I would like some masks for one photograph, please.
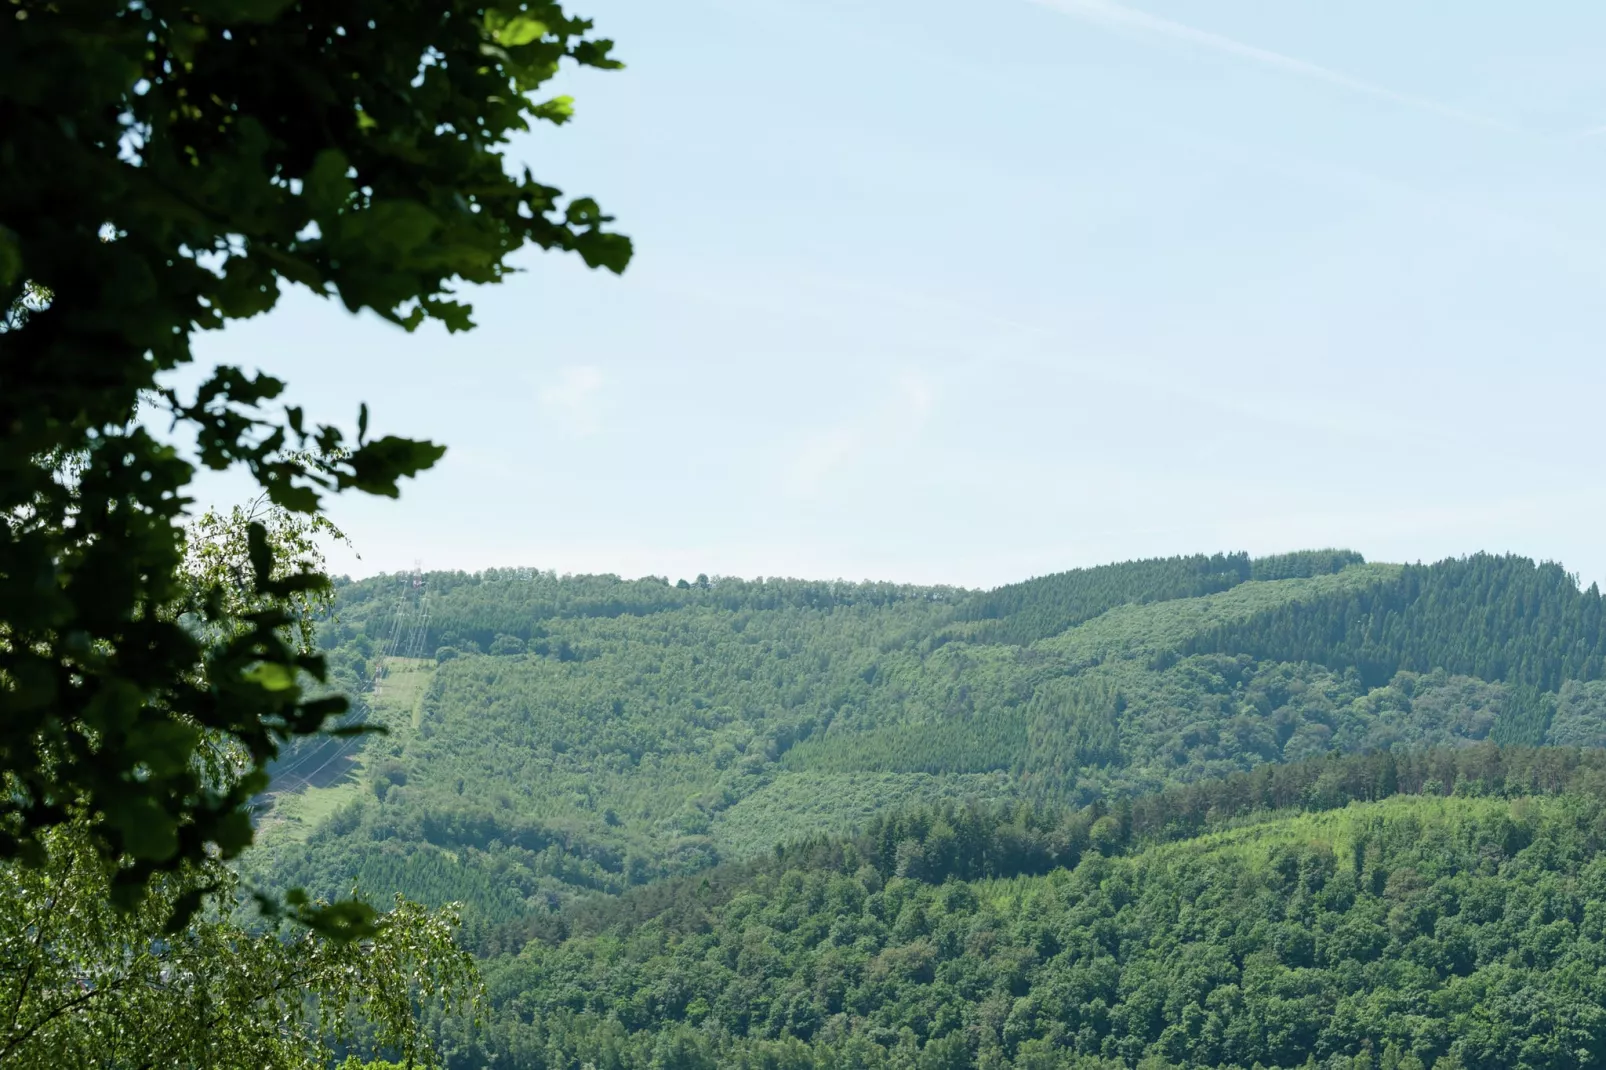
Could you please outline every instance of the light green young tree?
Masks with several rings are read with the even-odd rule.
[[[301,514],[275,505],[264,491],[248,503],[227,510],[209,509],[186,526],[182,575],[190,603],[197,603],[216,590],[223,612],[213,619],[191,612],[191,621],[225,625],[230,634],[207,635],[207,640],[222,641],[244,630],[240,623],[259,611],[278,608],[290,617],[286,635],[304,655],[315,651],[315,622],[329,613],[333,604],[333,588],[324,577],[326,561],[322,546],[330,541],[350,544],[344,532],[323,513]],[[293,590],[277,602],[255,592],[250,530],[253,524],[261,527],[272,555],[272,578],[280,581],[295,575],[318,576],[323,582]],[[310,469],[329,469],[338,458],[324,458],[313,452],[298,452],[288,456]],[[193,604],[182,609],[199,609]]]
[[[440,1001],[460,1011],[478,1002],[478,981],[472,959],[453,942],[458,919],[455,907],[432,911],[401,900],[377,918],[371,939],[337,942],[310,931],[251,931],[223,913],[236,902],[237,879],[225,864],[214,860],[156,877],[137,909],[121,912],[111,905],[105,868],[80,825],[63,825],[46,835],[47,865],[0,865],[0,1065],[74,1070],[112,1066],[131,1068],[205,1067],[214,1070],[328,1067],[336,1044],[360,1037],[405,1066],[435,1064],[416,1012],[420,1001]],[[175,928],[186,902],[205,897],[212,905]]]

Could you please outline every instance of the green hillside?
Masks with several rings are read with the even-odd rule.
[[[1168,1067],[1489,1068],[1588,1067],[1606,1064],[1606,753],[1551,750],[1505,751],[1486,745],[1461,750],[1323,760],[1182,788],[1112,808],[944,807],[884,817],[854,840],[815,840],[749,863],[638,890],[599,908],[571,911],[565,925],[514,938],[487,966],[494,1006],[490,1027],[473,1038],[444,1024],[463,1066],[938,1068]]]
[[[388,682],[360,709],[391,732],[336,753],[287,756],[252,868],[255,879],[335,895],[350,889],[465,902],[476,931],[568,902],[750,856],[814,834],[850,834],[884,811],[946,800],[1084,805],[1329,753],[1474,744],[1606,743],[1600,593],[1580,590],[1560,569],[1517,558],[1479,557],[1427,566],[1370,565],[1341,550],[1250,560],[1244,554],[1138,562],[1066,573],[989,592],[879,584],[567,577],[521,570],[371,579],[341,587],[337,620],[322,629],[338,677],[363,687],[390,635],[412,632],[425,658],[406,678],[405,717]]]
[[[1601,597],[1554,566],[1485,555],[1424,566],[1368,563],[1343,550],[1253,560],[1240,553],[1138,562],[1063,573],[987,592],[877,584],[560,576],[524,570],[386,577],[341,586],[336,619],[321,628],[336,680],[361,693],[355,713],[387,734],[284,755],[246,876],[262,884],[466,904],[464,939],[482,960],[491,989],[484,1029],[453,1018],[432,1023],[455,1070],[716,1067],[1048,1068],[1317,1066],[1337,1070],[1606,1066],[1606,914],[1600,918],[1606,809],[1606,702]]]

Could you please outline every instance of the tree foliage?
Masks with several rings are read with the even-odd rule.
[[[1513,556],[1482,554],[1425,565],[1412,565],[1375,584],[1314,599],[1291,601],[1244,620],[1228,622],[1187,644],[1188,651],[1220,650],[1280,660],[1316,662],[1338,668],[1355,668],[1369,684],[1377,685],[1402,669],[1423,672],[1436,668],[1553,691],[1569,679],[1590,680],[1606,675],[1606,604],[1597,586],[1585,589],[1559,565]]]
[[[588,1064],[613,1067],[1071,1068],[1313,1066],[1331,1070],[1589,1068],[1606,1062],[1606,1021],[1599,965],[1606,946],[1600,903],[1606,892],[1606,782],[1600,754],[1481,748],[1394,760],[1387,755],[1324,761],[1147,799],[1143,809],[1070,812],[941,808],[889,816],[858,839],[804,844],[736,869],[643,889],[487,964],[489,984],[502,1011],[458,1065],[489,1059],[526,1070]],[[1171,824],[1169,811],[1209,798],[1224,809],[1205,825]],[[1287,809],[1258,809],[1284,791]]]
[[[296,575],[322,575],[325,567],[325,545],[331,541],[350,544],[344,533],[321,513],[299,513],[275,506],[264,492],[248,503],[223,511],[213,507],[185,524],[185,556],[181,570],[185,587],[192,592],[217,591],[222,601],[218,624],[236,628],[250,613],[271,607],[256,589],[252,552],[252,530],[259,525],[270,549],[274,580]],[[282,608],[289,614],[288,635],[303,654],[315,651],[318,622],[330,618],[336,596],[331,582],[292,591]],[[306,464],[324,463],[317,457],[307,456]],[[220,633],[212,639],[233,638]]]
[[[994,641],[1024,643],[1054,635],[1117,606],[1193,597],[1232,587],[1251,578],[1251,561],[1246,553],[1190,556],[1129,562],[1069,571],[998,588],[970,599],[960,610],[961,619],[991,622],[977,633]]]
[[[455,331],[472,326],[458,287],[508,278],[508,257],[526,244],[578,254],[589,266],[622,271],[631,249],[591,199],[571,199],[507,162],[507,139],[538,122],[565,122],[570,102],[533,96],[564,63],[611,69],[610,44],[552,2],[208,0],[13,0],[0,35],[0,397],[0,775],[0,857],[38,856],[41,834],[86,807],[96,850],[126,864],[114,889],[126,901],[154,874],[201,860],[211,848],[233,856],[252,838],[243,804],[265,784],[258,771],[221,783],[198,776],[193,759],[204,737],[231,739],[259,772],[286,741],[318,731],[345,703],[303,686],[326,675],[322,659],[286,638],[296,600],[324,585],[322,577],[279,566],[266,530],[248,528],[251,592],[243,608],[220,586],[175,615],[187,597],[182,519],[194,466],[136,413],[143,402],[194,437],[201,465],[246,468],[275,505],[310,517],[328,492],[388,494],[443,454],[438,445],[391,436],[369,438],[364,409],[353,441],[337,427],[308,425],[278,379],[230,367],[217,368],[192,396],[179,396],[160,376],[190,360],[193,334],[267,311],[291,283],[410,328],[432,319]],[[76,478],[62,478],[63,455],[83,461]],[[305,448],[331,460],[308,465]]]
[[[1411,639],[1403,620],[1432,622],[1408,667],[1371,679],[1353,663],[1340,608],[1392,586],[1408,570],[1321,552],[1249,562],[1236,583],[1166,589],[1101,573],[1086,589],[1097,614],[1029,643],[985,632],[966,591],[710,579],[707,586],[511,570],[370,579],[338,588],[339,622],[321,631],[333,670],[363,678],[385,636],[428,615],[421,651],[369,696],[392,734],[367,741],[348,778],[289,798],[310,819],[291,836],[279,824],[248,861],[254,875],[332,895],[356,881],[431,902],[465,901],[465,943],[484,958],[494,1012],[478,1038],[446,1018],[432,1024],[458,1066],[565,1067],[1074,1067],[1315,1065],[1338,1069],[1589,1065],[1604,1035],[1591,1023],[1602,993],[1583,979],[1603,945],[1578,917],[1598,878],[1606,751],[1499,745],[1606,741],[1606,681],[1567,680],[1555,691],[1522,682],[1520,663],[1467,655],[1515,641],[1534,664],[1588,647],[1590,593],[1519,557],[1430,566],[1421,599],[1378,604],[1376,634]],[[1013,593],[1021,619],[1048,620],[1077,599],[1074,581]],[[1365,807],[1390,831],[1352,836],[1348,816]],[[1549,816],[1536,823],[1525,796],[1560,796]],[[1334,870],[1302,846],[1333,841]],[[1189,970],[1199,961],[1225,965],[1202,980]]]
[[[335,1046],[356,1043],[432,1066],[434,1053],[415,1013],[419,1002],[441,1002],[458,1012],[468,1009],[479,990],[474,964],[454,943],[457,920],[452,908],[430,911],[398,899],[364,941],[335,941],[306,930],[291,934],[244,927],[227,916],[235,907],[236,878],[221,862],[209,861],[156,876],[138,907],[122,912],[111,906],[104,865],[80,824],[68,824],[42,834],[46,860],[41,866],[0,865],[0,1064],[73,1070],[101,1067],[325,1068]],[[204,897],[214,908],[200,917],[190,912]]]

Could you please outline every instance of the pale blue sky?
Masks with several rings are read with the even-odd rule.
[[[1275,0],[991,0],[590,0],[577,6],[617,40],[627,71],[572,78],[577,121],[516,146],[544,180],[600,199],[638,243],[638,259],[623,279],[588,272],[576,259],[524,256],[527,275],[475,294],[478,331],[405,333],[302,295],[200,344],[201,357],[282,374],[314,415],[347,421],[368,400],[376,429],[443,440],[451,453],[397,502],[345,499],[334,508],[363,558],[335,555],[342,572],[525,565],[577,572],[834,576],[985,585],[1107,560],[1197,551],[1348,545],[1375,559],[1418,560],[1490,548],[1559,560],[1589,580],[1606,578],[1600,401],[1606,382],[1606,131],[1606,41],[1606,5]]]

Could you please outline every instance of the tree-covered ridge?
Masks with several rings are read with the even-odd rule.
[[[553,944],[571,936],[600,934],[669,916],[677,927],[695,928],[707,921],[699,913],[736,895],[748,880],[797,868],[842,868],[851,858],[876,870],[882,877],[913,876],[928,883],[1015,877],[1075,866],[1089,849],[1105,855],[1136,853],[1161,845],[1258,826],[1274,815],[1317,814],[1402,795],[1514,798],[1571,795],[1606,798],[1606,748],[1530,747],[1477,746],[1328,756],[1284,765],[1267,764],[1219,779],[1174,786],[1154,793],[1072,807],[1052,803],[949,801],[883,812],[850,837],[813,836],[781,845],[761,856],[634,889],[617,898],[585,900],[548,919],[529,919],[511,928]]]
[[[1116,607],[1199,597],[1253,580],[1280,580],[1332,574],[1365,561],[1359,554],[1341,549],[1298,552],[1251,560],[1247,553],[1184,556],[1128,562],[1068,571],[1005,586],[970,597],[958,608],[957,619],[981,623],[963,632],[975,641],[1025,643],[1053,636]]]
[[[418,724],[392,723],[390,735],[365,746],[365,775],[371,779],[362,799],[281,852],[270,842],[267,855],[278,878],[320,889],[341,886],[358,876],[364,887],[390,887],[398,872],[424,883],[427,873],[453,882],[448,897],[497,913],[545,906],[575,888],[616,891],[664,872],[700,867],[718,857],[710,827],[724,809],[772,780],[778,759],[801,738],[821,729],[835,713],[866,700],[876,690],[864,673],[884,647],[900,652],[921,628],[929,603],[729,611],[699,605],[671,614],[575,617],[552,621],[549,653],[449,656],[436,670],[418,710]],[[430,875],[424,884],[402,883],[433,902],[443,887]],[[497,892],[489,901],[476,888],[494,873]],[[900,706],[904,700],[889,689],[880,697]]]
[[[500,638],[540,644],[548,620],[662,613],[702,606],[733,611],[764,611],[784,608],[829,609],[839,606],[884,606],[902,602],[931,603],[933,629],[948,619],[977,623],[956,633],[978,642],[1023,643],[1057,634],[1117,606],[1196,597],[1249,581],[1327,576],[1364,560],[1351,551],[1327,550],[1293,553],[1251,560],[1247,554],[1221,554],[1130,562],[1067,572],[977,593],[954,587],[867,582],[815,581],[773,577],[753,579],[700,575],[692,582],[650,576],[630,581],[613,574],[569,575],[529,568],[427,573],[418,577],[397,573],[339,585],[341,617],[323,628],[326,645],[335,646],[363,635],[380,636],[397,613],[416,614],[427,597],[427,650],[445,646],[486,651]],[[342,625],[342,621],[363,622],[362,629]]]
[[[368,741],[344,782],[303,792],[290,823],[268,824],[268,848],[253,865],[267,880],[330,895],[400,891],[423,902],[464,901],[471,934],[572,901],[747,857],[808,834],[849,834],[882,812],[922,802],[971,798],[1085,805],[1328,754],[1499,743],[1606,745],[1606,681],[1569,681],[1553,692],[1444,670],[1400,671],[1374,686],[1353,668],[1188,649],[1228,630],[1299,606],[1336,604],[1397,582],[1401,566],[1353,563],[1341,552],[1272,560],[1272,571],[1312,571],[1312,577],[1247,581],[1203,596],[1118,606],[1052,637],[1029,644],[973,642],[956,635],[952,591],[846,585],[828,599],[801,582],[687,584],[505,573],[461,579],[428,575],[435,661],[410,663],[404,712],[386,683],[364,703],[391,720],[389,737]],[[364,684],[412,580],[397,576],[342,588],[338,643],[327,653],[332,671]],[[1479,578],[1520,588],[1538,569],[1519,559],[1501,559],[1508,576]],[[643,590],[657,599],[651,612],[618,612],[617,592]],[[289,772],[340,773],[320,752]]]
[[[1394,578],[1364,589],[1351,589],[1324,599],[1291,602],[1269,609],[1248,620],[1225,623],[1185,645],[1188,651],[1230,651],[1278,661],[1309,661],[1337,668],[1355,668],[1374,687],[1401,670],[1426,671],[1436,668],[1493,681],[1506,681],[1553,692],[1568,680],[1597,679],[1606,671],[1606,614],[1597,585],[1581,591],[1577,580],[1557,564],[1537,565],[1526,557],[1482,555],[1402,568]]]
[[[1352,550],[1336,549],[1300,551],[1257,558],[1251,562],[1250,579],[1260,581],[1305,578],[1336,573],[1351,566],[1365,564],[1364,556]]]
[[[1606,744],[1606,680],[1566,679],[1550,689],[1498,674],[1492,664],[1414,662],[1376,680],[1332,654],[1344,650],[1314,611],[1392,589],[1409,570],[1330,552],[1251,562],[1241,582],[1196,596],[1124,601],[1056,634],[1028,642],[987,641],[955,590],[845,588],[828,598],[807,586],[508,575],[426,579],[433,659],[407,662],[409,692],[383,680],[367,704],[392,732],[365,744],[356,776],[311,798],[302,812],[325,814],[259,854],[255,874],[320,893],[400,891],[423,902],[464,901],[466,940],[487,962],[495,1013],[478,1039],[457,1022],[436,1022],[441,1047],[462,1067],[764,1066],[1009,1067],[1176,1065],[1474,1066],[1587,1065],[1567,1052],[1602,1050],[1585,1018],[1595,991],[1576,977],[1596,945],[1571,906],[1577,957],[1559,956],[1527,893],[1587,898],[1606,750],[1502,749],[1497,743]],[[1474,648],[1549,611],[1505,592],[1550,589],[1532,562],[1503,557],[1464,575],[1437,649]],[[409,578],[343,587],[331,669],[365,681],[398,609],[422,616]],[[1234,648],[1219,639],[1284,617],[1308,629],[1304,658]],[[1546,657],[1588,640],[1561,619],[1521,641]],[[1288,868],[1324,873],[1319,883],[1289,882]],[[1387,625],[1421,599],[1380,610]],[[1582,1028],[1566,1050],[1544,1038]],[[1530,852],[1562,841],[1561,861]]]
[[[1247,553],[1179,557],[1130,562],[1073,570],[1009,585],[970,598],[959,609],[960,620],[987,622],[969,632],[979,642],[1027,643],[1060,633],[1117,606],[1194,597],[1225,589],[1250,579],[1251,566]]]
[[[968,593],[959,588],[870,582],[813,581],[771,577],[753,580],[702,576],[673,584],[662,576],[628,580],[610,574],[573,576],[535,569],[489,569],[482,572],[432,572],[420,575],[421,585],[414,587],[413,577],[401,573],[339,584],[339,619],[323,627],[324,642],[331,647],[366,636],[371,640],[385,634],[400,606],[405,614],[415,614],[427,598],[428,613],[426,651],[432,654],[440,646],[488,652],[500,637],[540,646],[547,635],[546,622],[591,617],[638,616],[704,607],[734,612],[762,612],[787,608],[828,610],[840,606],[887,606],[906,602],[930,604],[939,616]]]
[[[888,818],[856,841],[804,844],[746,867],[647,890],[490,964],[497,1023],[461,1065],[492,1055],[514,1067],[1165,1067],[1588,1067],[1606,1061],[1606,1023],[1599,967],[1606,958],[1605,768],[1599,755],[1481,748],[1398,760],[1388,755],[1312,763],[1293,772],[1258,772],[1105,811],[939,810]],[[1178,839],[1200,803],[1222,810],[1201,837]],[[1266,815],[1260,806],[1286,793],[1296,808]]]
[[[1397,575],[1401,565],[1372,563],[1348,567],[1336,573],[1271,581],[1248,581],[1212,594],[1163,602],[1119,605],[1082,624],[1032,644],[1032,651],[1066,657],[1078,671],[1115,661],[1157,661],[1177,654],[1195,637],[1218,626],[1238,622],[1292,602],[1317,601],[1377,585]]]

